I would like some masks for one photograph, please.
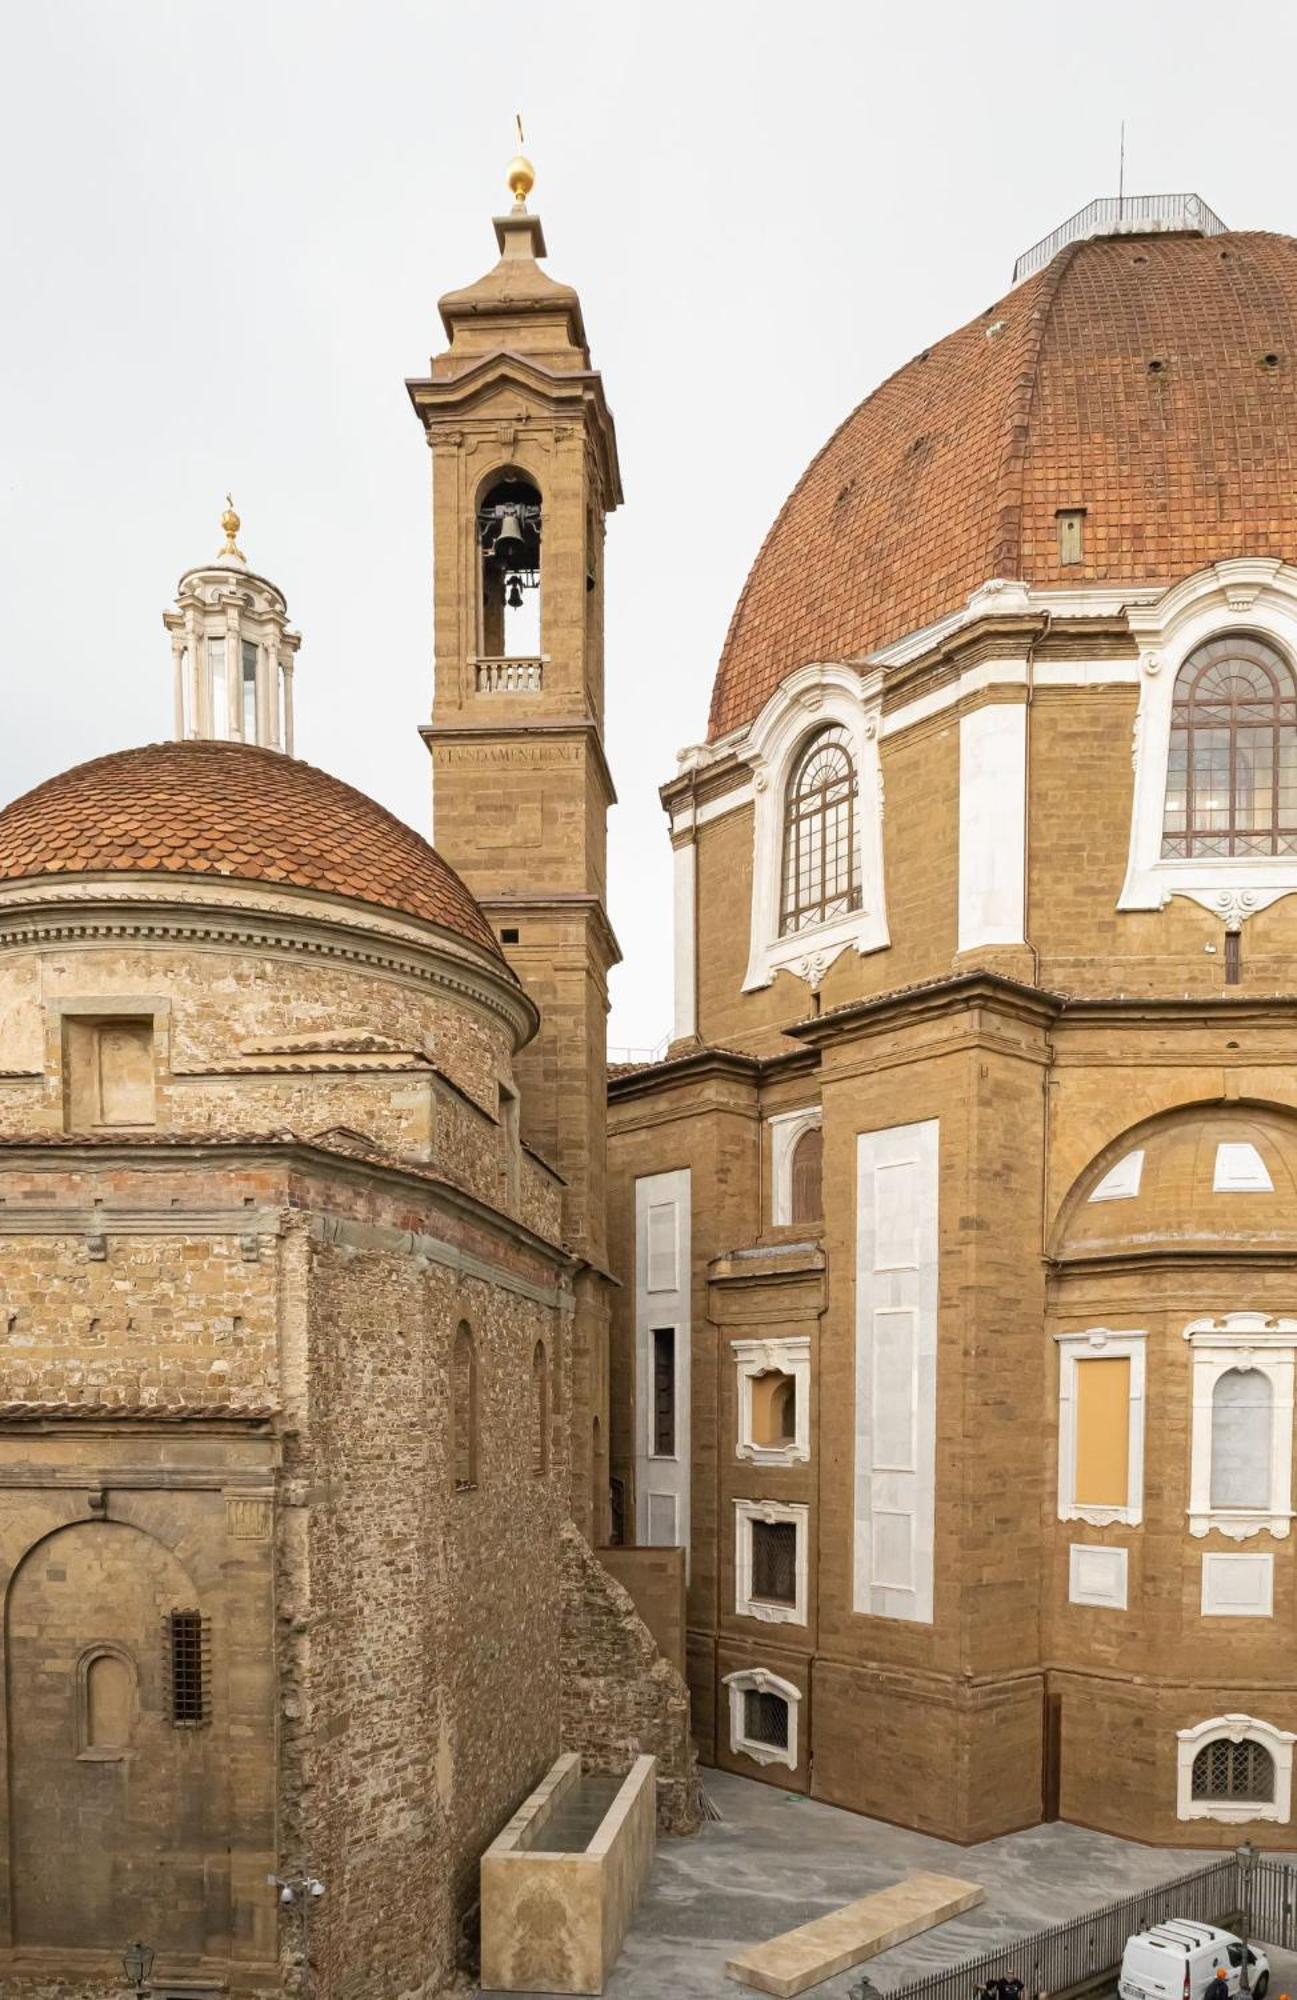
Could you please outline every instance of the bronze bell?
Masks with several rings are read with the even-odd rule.
[[[516,512],[511,510],[503,515],[491,553],[505,568],[516,568],[522,566],[526,552],[520,520]]]

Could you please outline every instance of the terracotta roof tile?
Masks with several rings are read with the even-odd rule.
[[[308,764],[254,746],[204,741],[155,745],[109,755],[63,772],[0,811],[0,881],[81,873],[180,873],[256,882],[285,882],[418,918],[465,938],[504,963],[497,940],[465,883],[421,836],[366,795]]]
[[[1039,586],[1171,580],[1231,555],[1297,557],[1297,241],[1260,232],[1212,237],[1108,238],[1076,244],[977,319],[904,366],[850,415],[808,468],[770,530],[736,606],[714,685],[710,723],[712,739],[752,721],[786,675],[807,663],[863,657],[961,608],[971,591],[993,576],[1019,577]],[[1056,513],[1086,508],[1084,563],[1060,567]]]

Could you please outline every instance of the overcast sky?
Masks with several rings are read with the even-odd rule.
[[[435,299],[490,267],[516,108],[523,111],[554,276],[577,285],[618,428],[627,504],[610,522],[607,563],[609,750],[621,802],[612,817],[611,915],[626,957],[613,979],[612,1043],[645,1049],[670,1032],[670,877],[658,788],[705,726],[711,679],[733,605],[767,525],[806,462],[849,409],[894,367],[1004,294],[1015,255],[1096,194],[1115,191],[1119,119],[1126,117],[1128,191],[1198,190],[1235,228],[1297,228],[1292,129],[1293,8],[1242,14],[1214,5],[892,5],[640,0],[455,0],[224,0],[4,0],[0,93],[4,292],[0,315],[0,797],[86,757],[170,733],[171,662],[160,618],[182,570],[216,553],[224,491],[234,489],[249,563],[282,585],[303,638],[297,681],[298,749],[429,832],[429,757],[416,732],[431,705],[430,459],[402,386],[443,343]]]

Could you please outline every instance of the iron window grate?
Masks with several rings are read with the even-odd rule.
[[[202,1727],[210,1721],[209,1623],[198,1610],[184,1609],[171,1611],[165,1620],[164,1643],[164,1665],[172,1725],[178,1727]]]

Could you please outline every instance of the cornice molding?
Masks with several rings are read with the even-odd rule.
[[[36,901],[0,907],[0,950],[73,945],[137,945],[153,948],[256,951],[331,960],[452,996],[504,1022],[518,1049],[533,1037],[540,1020],[534,1002],[503,971],[495,973],[485,956],[475,960],[420,943],[352,925],[273,915],[265,911],[189,903],[82,901],[52,897],[43,903]]]

